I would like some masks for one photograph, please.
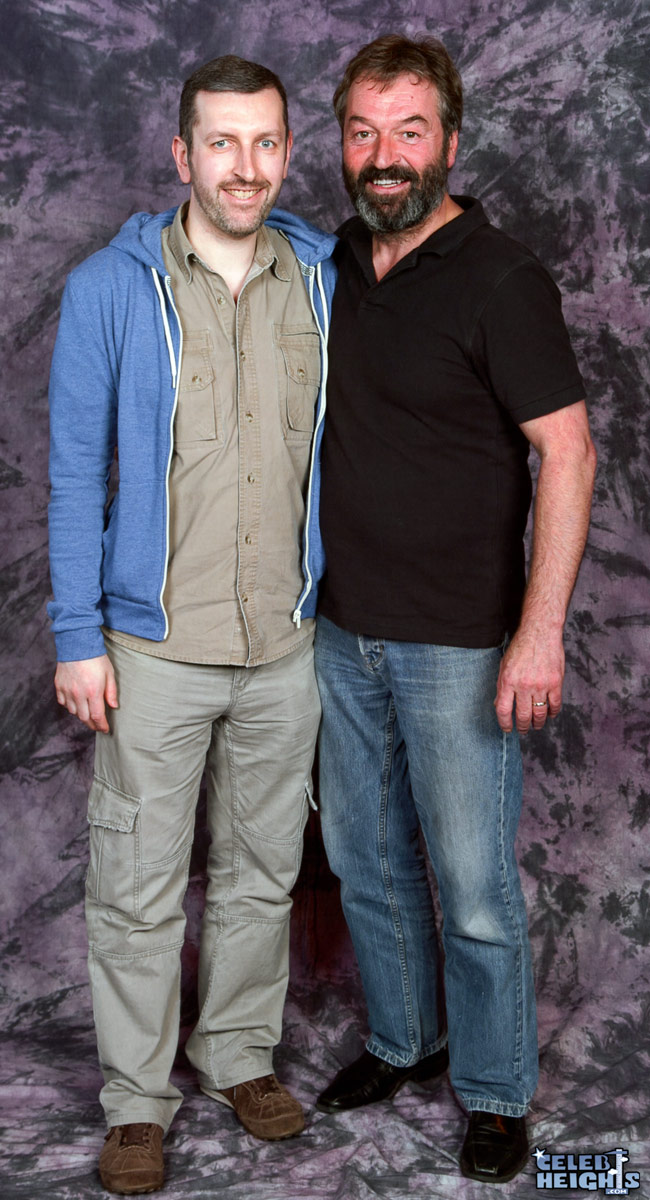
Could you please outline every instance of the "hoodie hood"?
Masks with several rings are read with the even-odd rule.
[[[155,215],[139,212],[130,217],[111,241],[110,246],[132,256],[150,268],[154,267],[160,274],[167,275],[161,251],[161,234],[163,229],[172,223],[177,210],[176,206],[166,211]]]
[[[280,208],[273,208],[267,220],[268,225],[281,231],[288,237],[298,258],[307,266],[314,266],[331,256],[338,239],[335,235],[327,233],[300,217]]]

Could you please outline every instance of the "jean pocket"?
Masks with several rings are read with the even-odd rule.
[[[282,425],[286,440],[309,440],[313,432],[315,412],[321,375],[320,336],[308,325],[284,325],[274,326],[274,338],[278,354],[279,374],[278,378]]]
[[[136,920],[140,920],[140,877],[141,873],[139,816],[141,801],[118,791],[104,780],[95,775],[91,787],[88,804],[88,820],[90,828],[90,861],[86,884],[89,895],[106,907],[113,908]]]

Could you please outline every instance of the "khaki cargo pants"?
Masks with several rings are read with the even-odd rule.
[[[284,658],[253,668],[202,666],[155,658],[112,643],[108,649],[116,671],[120,708],[110,714],[111,734],[97,735],[94,778],[89,799],[90,853],[86,906],[91,986],[100,1060],[105,1082],[101,1097],[108,1124],[152,1121],[167,1129],[183,1098],[169,1078],[177,1046],[180,1003],[180,956],[185,926],[183,901],[187,885],[197,799],[203,770],[207,775],[210,845],[206,905],[202,925],[199,973],[200,1019],[186,1046],[202,1087],[217,1090],[271,1072],[273,1047],[279,1042],[288,976],[290,896],[300,865],[311,767],[320,712],[310,639]]]

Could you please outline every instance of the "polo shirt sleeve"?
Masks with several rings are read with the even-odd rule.
[[[471,343],[471,354],[477,372],[517,424],[546,415],[584,399],[585,388],[571,345],[562,313],[560,292],[546,270],[534,258],[510,267],[493,288],[477,319]]]

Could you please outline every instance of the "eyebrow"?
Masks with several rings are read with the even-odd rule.
[[[397,121],[395,125],[399,126],[417,124],[421,124],[425,125],[430,123],[424,117],[418,114],[405,117]],[[372,125],[372,121],[360,115],[354,114],[347,118],[348,123],[355,123]]]
[[[204,136],[206,140],[214,138],[239,137],[241,132],[224,129],[210,129]],[[279,128],[255,133],[255,137],[261,139],[274,137],[279,138],[284,136],[284,128],[280,129]]]

